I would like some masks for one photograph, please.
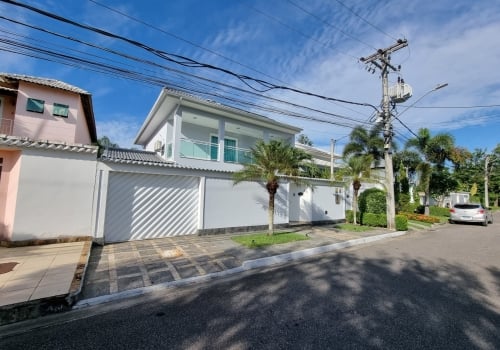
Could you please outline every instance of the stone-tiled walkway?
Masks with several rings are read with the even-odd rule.
[[[309,235],[309,240],[271,246],[267,248],[255,249],[246,248],[232,241],[231,237],[235,234],[229,234],[202,236],[186,236],[110,244],[103,246],[93,246],[80,299],[85,299],[163,283],[222,271],[241,266],[244,261],[281,254],[304,249],[321,246],[384,233],[384,231],[376,230],[363,233],[352,233],[338,232],[329,227],[322,226],[303,230],[298,232]]]

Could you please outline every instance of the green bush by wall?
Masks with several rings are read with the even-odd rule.
[[[386,227],[387,225],[387,219],[386,214],[365,213],[363,216],[363,225],[377,227]]]
[[[406,216],[402,215],[396,215],[395,219],[396,229],[398,231],[407,231],[408,229],[408,220]]]
[[[429,207],[430,213],[430,215],[435,216],[444,216],[449,217],[450,215],[450,209],[448,208],[439,207],[435,206],[431,206]]]
[[[352,210],[346,210],[345,212],[346,222],[349,223],[353,223],[353,221],[354,215]],[[357,213],[357,223],[359,224],[361,222],[360,218],[361,216],[359,210]]]
[[[379,189],[375,188],[371,188],[364,191],[359,195],[358,199],[358,203],[359,209],[361,213],[369,213],[382,214],[386,212],[386,197],[385,192]]]

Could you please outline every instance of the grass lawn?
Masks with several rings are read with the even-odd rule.
[[[252,248],[257,248],[277,244],[287,243],[296,241],[307,240],[310,238],[302,234],[291,232],[275,232],[273,236],[268,236],[267,233],[261,233],[246,235],[235,236],[231,237],[232,240],[247,247]]]
[[[341,224],[337,224],[335,227],[340,229],[344,231],[357,232],[364,232],[369,231],[375,229],[372,227],[366,226],[356,225],[349,223],[343,223]]]
[[[413,223],[417,225],[422,226],[431,227],[432,225],[431,223],[427,223],[422,221],[412,220],[408,220],[408,224]]]

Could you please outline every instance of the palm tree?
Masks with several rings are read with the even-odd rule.
[[[362,126],[358,126],[353,129],[349,136],[351,141],[345,145],[343,152],[344,159],[354,156],[371,155],[374,161],[379,160],[384,158],[384,140],[381,135],[381,124],[376,124],[373,128],[368,131]]]
[[[361,179],[369,179],[370,177],[371,164],[373,160],[373,155],[361,155],[359,156],[352,156],[346,160],[346,166],[342,170],[342,175],[348,176],[352,178],[353,196],[353,200],[352,205],[354,217],[353,222],[356,226],[357,222],[357,207],[358,197],[359,191],[361,187]]]
[[[450,134],[442,133],[431,136],[429,129],[425,128],[421,128],[418,132],[418,136],[407,141],[406,148],[413,149],[419,153],[421,157],[421,161],[418,165],[417,168],[420,174],[421,183],[424,189],[425,195],[424,201],[425,203],[425,215],[429,215],[430,184],[433,164],[438,167],[444,167],[445,160],[450,160],[452,152],[454,148],[454,139]]]
[[[258,141],[255,146],[251,148],[252,163],[245,164],[243,169],[233,174],[234,185],[244,181],[265,181],[267,191],[269,195],[268,214],[268,223],[269,221],[268,235],[274,235],[274,208],[275,196],[279,187],[279,183],[280,175],[284,175],[291,176],[293,181],[297,183],[305,183],[304,180],[299,179],[300,169],[301,164],[306,160],[310,160],[311,156],[303,151],[294,147],[291,145],[282,141],[273,140],[268,143],[262,141]]]

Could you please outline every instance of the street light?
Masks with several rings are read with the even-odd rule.
[[[399,117],[409,109],[416,105],[416,104],[426,96],[431,93],[435,91],[445,87],[448,86],[448,83],[441,83],[443,84],[439,84],[435,87],[427,92],[419,98],[413,103],[409,106],[405,108],[402,112],[397,115],[394,115],[394,118],[399,121],[400,124],[404,127],[412,134],[416,137],[420,137],[414,133],[410,128],[399,119]]]
[[[400,116],[404,113],[409,109],[416,105],[417,103],[429,94],[433,92],[448,86],[448,83],[443,83],[439,84],[435,87],[432,89],[428,91],[414,102],[409,106],[407,107],[400,113],[398,115],[396,118]]]

